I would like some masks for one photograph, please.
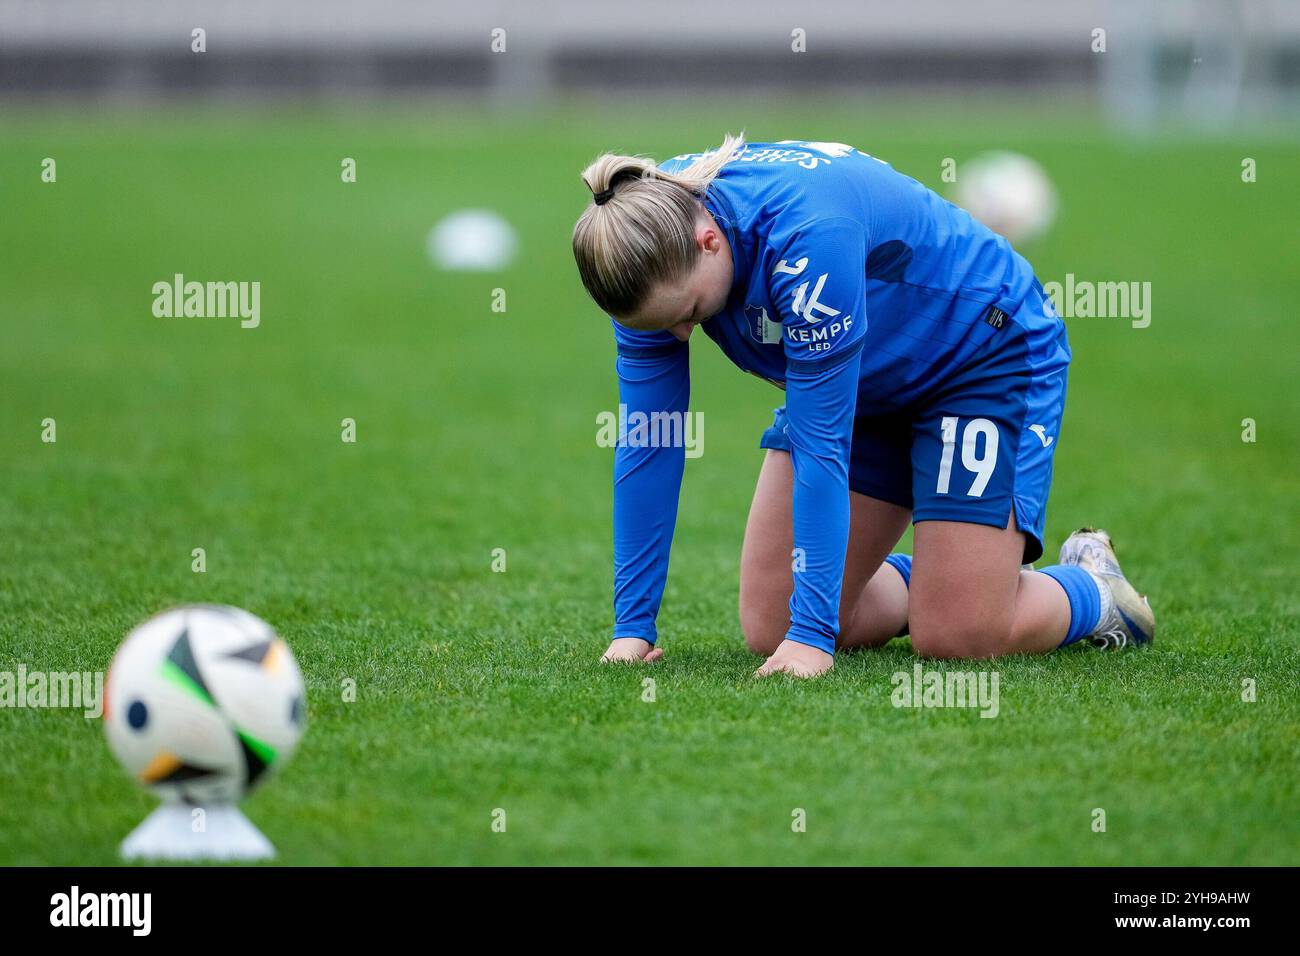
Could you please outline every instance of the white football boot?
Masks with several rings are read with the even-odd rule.
[[[1138,593],[1125,577],[1118,562],[1110,536],[1103,530],[1084,527],[1073,533],[1061,547],[1059,564],[1081,566],[1097,581],[1101,595],[1102,605],[1098,624],[1094,631],[1083,639],[1102,649],[1142,646],[1153,642],[1155,627],[1154,613],[1146,597]]]

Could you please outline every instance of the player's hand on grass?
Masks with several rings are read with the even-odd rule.
[[[834,660],[833,655],[813,647],[786,639],[779,645],[777,649],[755,673],[754,677],[765,677],[775,673],[784,673],[803,678],[820,676],[831,669]]]
[[[620,638],[613,640],[601,659],[603,663],[618,662],[622,663],[651,662],[659,660],[663,655],[663,651],[643,639],[637,638]]]

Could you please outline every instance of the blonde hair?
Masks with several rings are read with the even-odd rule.
[[[662,171],[649,158],[612,154],[601,155],[582,172],[582,179],[595,198],[575,223],[572,248],[583,285],[601,309],[615,316],[626,316],[639,307],[654,284],[683,278],[694,266],[700,253],[694,242],[695,223],[701,208],[700,200],[721,169],[744,149],[744,137],[727,134],[719,148],[705,153],[678,174]]]

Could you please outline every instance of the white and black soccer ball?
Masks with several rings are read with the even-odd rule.
[[[974,217],[1015,244],[1030,242],[1044,235],[1054,221],[1057,208],[1056,190],[1044,169],[1031,158],[1015,152],[997,151],[982,154],[957,166],[957,180],[950,198]]]
[[[238,608],[216,605],[192,605],[168,610],[142,623],[129,634],[113,658],[106,684],[104,718],[109,745],[130,776],[165,799],[200,805],[237,802],[289,758],[302,735],[305,716],[305,688],[298,665],[288,646],[264,620]]]

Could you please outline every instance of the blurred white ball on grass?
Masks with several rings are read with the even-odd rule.
[[[950,198],[974,217],[1015,244],[1031,242],[1045,234],[1054,221],[1057,209],[1056,191],[1049,177],[1038,163],[1025,155],[1009,151],[986,152],[958,165],[956,182]]]
[[[514,228],[499,214],[487,209],[465,209],[447,215],[434,226],[427,239],[427,252],[431,261],[439,268],[451,271],[498,271],[510,265],[517,253],[518,241]]]

